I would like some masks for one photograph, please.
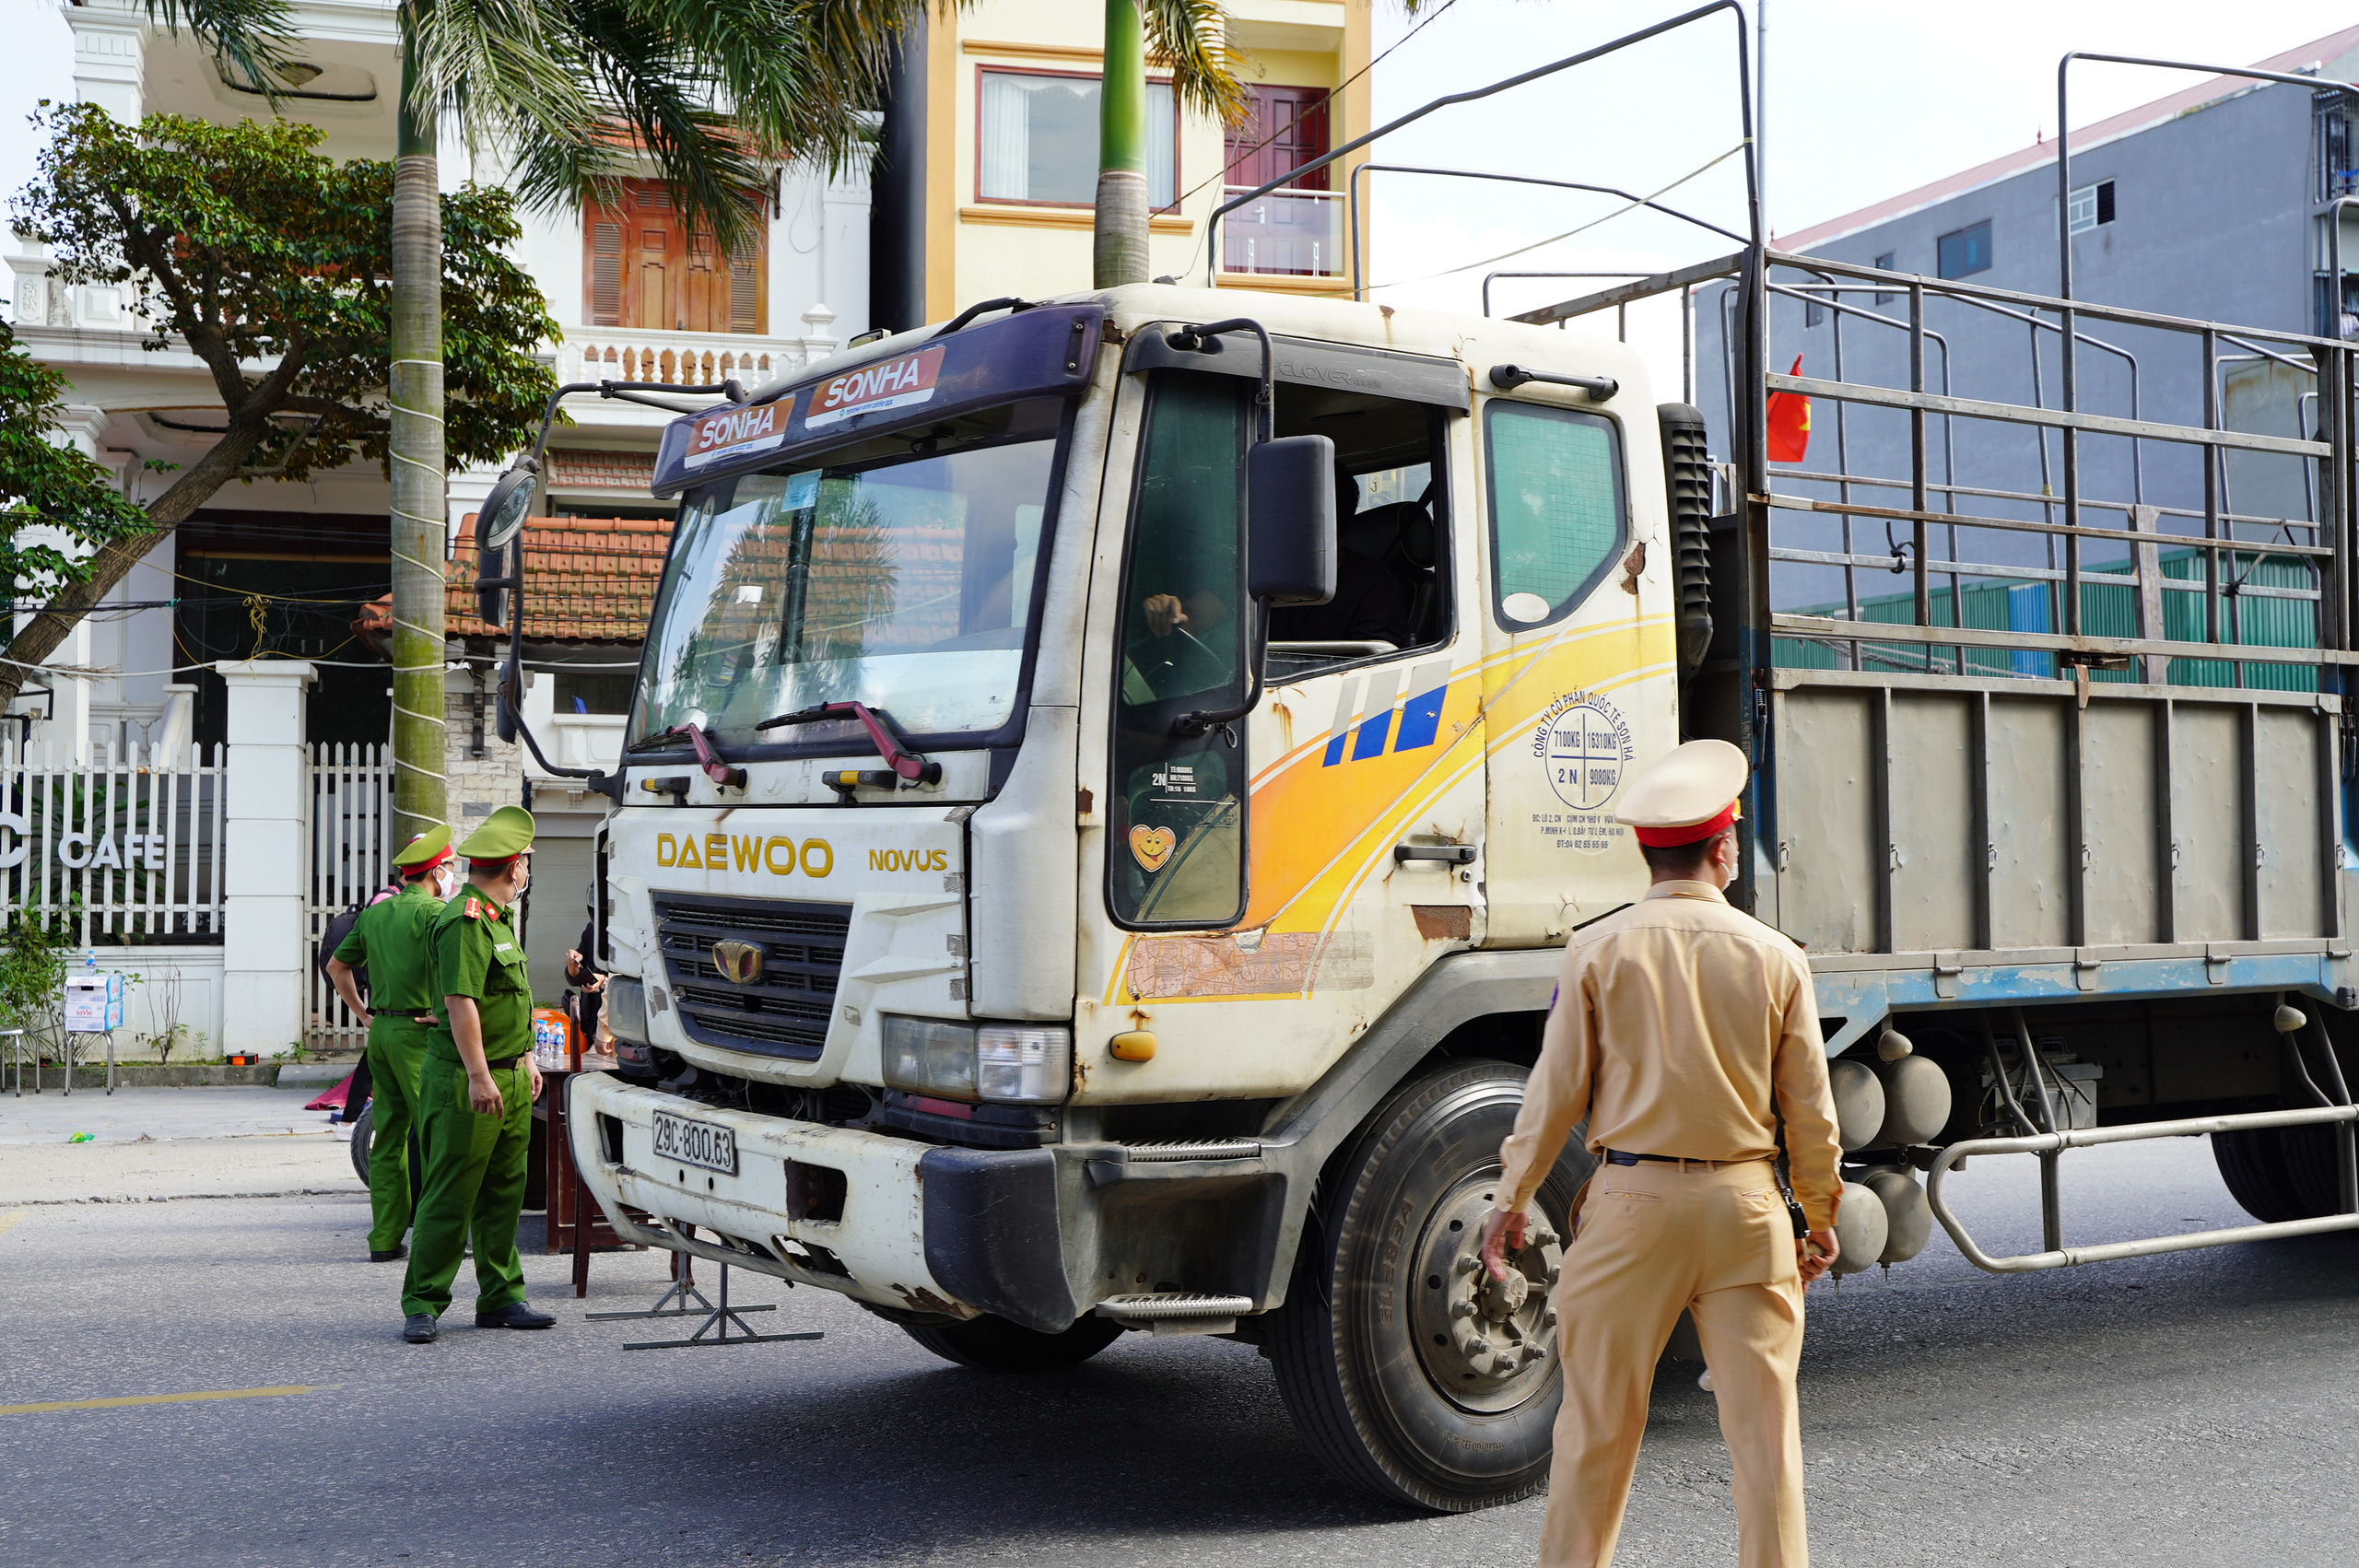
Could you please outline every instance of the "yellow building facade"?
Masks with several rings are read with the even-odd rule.
[[[1008,295],[1037,298],[1090,287],[1103,0],[986,0],[968,9],[935,16],[905,57],[878,181],[876,324],[898,328],[946,317],[977,301]],[[1150,273],[1193,283],[1206,278],[1206,223],[1222,201],[1279,176],[1370,129],[1368,0],[1235,0],[1227,36],[1255,99],[1253,120],[1238,128],[1173,105],[1168,72],[1149,64]],[[1346,181],[1358,153],[1225,217],[1214,276],[1222,287],[1348,296],[1352,289]]]

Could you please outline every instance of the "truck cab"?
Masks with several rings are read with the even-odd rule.
[[[1698,415],[1656,404],[1639,359],[1615,342],[1503,322],[1272,295],[1240,323],[1233,293],[1141,285],[981,313],[873,342],[665,430],[656,488],[681,500],[603,849],[608,1012],[632,1076],[578,1080],[569,1117],[579,1168],[623,1236],[850,1295],[951,1359],[1006,1367],[1078,1361],[1124,1331],[1226,1333],[1261,1344],[1323,1458],[1380,1495],[1453,1509],[1528,1494],[1543,1480],[1558,1387],[1547,1293],[1587,1154],[1570,1151],[1540,1196],[1512,1303],[1470,1262],[1568,931],[1639,896],[1646,871],[1612,813],[1623,779],[1679,740],[1680,600],[1665,451],[1704,494]],[[1264,592],[1269,560],[1332,549],[1327,603]],[[1253,454],[1284,446],[1295,461],[1273,480]]]

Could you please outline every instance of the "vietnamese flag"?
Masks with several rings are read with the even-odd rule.
[[[1805,459],[1811,429],[1810,402],[1803,394],[1778,391],[1768,395],[1766,405],[1766,442],[1768,462],[1779,463],[1800,463]],[[1799,377],[1802,356],[1797,355],[1789,375]]]

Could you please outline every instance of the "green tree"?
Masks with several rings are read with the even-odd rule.
[[[0,704],[140,557],[232,479],[306,479],[316,470],[390,458],[395,431],[384,403],[392,292],[392,164],[362,158],[338,164],[317,153],[323,132],[298,122],[243,121],[224,126],[162,114],[124,127],[90,104],[48,111],[40,178],[11,204],[17,232],[48,244],[66,282],[126,285],[153,351],[177,341],[204,364],[225,410],[225,432],[128,525],[110,532],[0,654]],[[505,252],[520,234],[509,193],[470,186],[439,200],[442,273],[450,287],[452,398],[445,450],[452,463],[497,462],[533,430],[555,380],[532,350],[558,331],[532,279]]]
[[[141,510],[112,487],[106,471],[81,451],[51,439],[62,417],[65,378],[26,354],[9,324],[0,322],[0,582],[10,584],[74,581],[87,571],[87,552],[112,539],[147,527]],[[53,525],[76,549],[61,548],[54,542],[27,538],[27,530]]]

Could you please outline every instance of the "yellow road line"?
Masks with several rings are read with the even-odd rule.
[[[93,1399],[0,1405],[0,1415],[50,1412],[252,1398],[294,1396],[337,1388],[342,1386],[287,1386],[243,1389],[109,1398]]]
[[[20,1222],[25,1216],[22,1211],[0,1214],[0,1235],[4,1235]]]

